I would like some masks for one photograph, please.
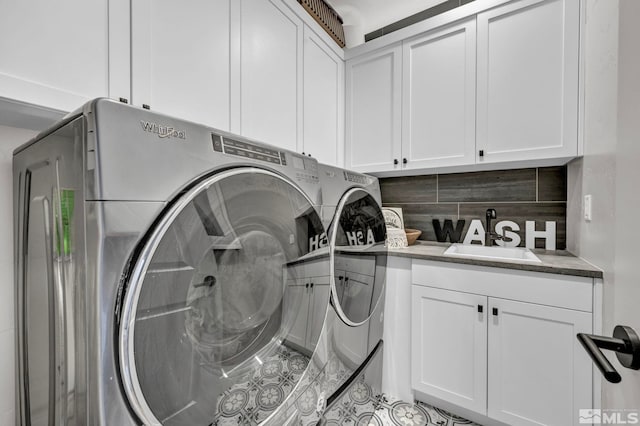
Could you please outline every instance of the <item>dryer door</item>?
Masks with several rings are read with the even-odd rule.
[[[386,228],[383,214],[377,202],[368,192],[356,188],[348,191],[341,199],[329,231],[331,252],[330,260],[333,273],[332,282],[332,292],[333,304],[341,319],[349,326],[360,326],[368,320],[383,296],[386,276],[387,252],[385,245],[386,235]]]
[[[310,253],[310,245],[324,233],[320,218],[310,201],[296,186],[274,173],[255,168],[240,168],[219,173],[194,184],[168,206],[142,240],[123,279],[124,296],[121,300],[119,351],[123,385],[133,409],[143,424],[206,425],[222,423],[225,418],[235,424],[255,424],[264,421],[295,394],[293,390],[304,386],[314,374],[307,366],[321,334],[314,331],[322,327],[328,305],[329,285],[309,289],[309,276],[329,276],[328,258]],[[312,306],[316,315],[308,313]]]

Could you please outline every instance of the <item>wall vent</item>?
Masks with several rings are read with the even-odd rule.
[[[343,21],[336,11],[332,8],[323,0],[297,0],[304,8],[323,28],[341,48],[345,48],[345,39],[343,27]]]

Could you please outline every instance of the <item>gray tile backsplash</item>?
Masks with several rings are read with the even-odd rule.
[[[484,225],[486,208],[494,208],[497,212],[497,218],[494,223],[504,220],[514,221],[520,228],[521,246],[525,246],[525,221],[535,221],[536,231],[545,230],[547,220],[556,222],[556,249],[566,249],[566,217],[567,181],[566,166],[449,174],[390,178],[380,178],[383,206],[402,208],[406,228],[413,228],[422,230],[421,240],[435,241],[436,237],[432,221],[437,218],[441,223],[450,218],[455,224],[457,220],[465,220],[463,235],[466,234],[472,219],[480,219]],[[544,248],[544,240],[536,238],[536,247]]]
[[[437,195],[437,182],[438,176],[434,175],[427,175],[423,176],[418,176],[380,179],[380,183],[383,200],[386,203],[434,203],[438,202]]]
[[[557,167],[538,168],[538,201],[567,201],[567,166],[561,166]]]
[[[510,201],[536,201],[536,169],[522,169],[517,170],[478,172],[439,175],[438,180],[438,202],[459,202]]]

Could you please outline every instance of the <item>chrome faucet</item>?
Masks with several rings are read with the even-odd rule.
[[[503,239],[503,236],[491,230],[491,219],[497,219],[497,214],[495,209],[486,209],[486,217],[485,240],[485,246],[493,246],[494,241]]]

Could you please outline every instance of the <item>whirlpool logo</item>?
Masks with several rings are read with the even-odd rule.
[[[144,131],[158,135],[158,137],[164,139],[175,138],[179,139],[186,140],[186,132],[183,130],[179,130],[173,127],[160,125],[156,123],[145,121],[140,121],[142,128]]]

